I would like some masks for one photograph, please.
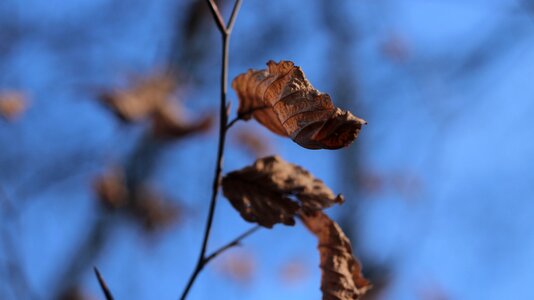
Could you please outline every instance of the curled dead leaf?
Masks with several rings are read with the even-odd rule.
[[[13,91],[8,92],[0,93],[0,116],[9,121],[13,121],[18,117],[27,109],[28,103],[26,95],[21,92]]]
[[[158,74],[138,81],[130,87],[125,89],[118,89],[108,92],[102,93],[99,98],[106,106],[114,112],[119,119],[128,123],[133,122],[137,122],[145,119],[150,116],[163,105],[175,90],[176,86],[175,82],[170,76]]]
[[[310,212],[327,208],[334,204],[343,202],[343,196],[334,194],[321,180],[315,178],[310,173],[299,166],[289,163],[277,156],[269,156],[258,160],[251,166],[227,174],[222,181],[223,192],[225,196],[246,221],[257,223],[265,227],[271,228],[274,224],[281,223],[288,225],[295,225],[294,215],[300,211]]]
[[[312,213],[304,213],[300,215],[302,220],[305,225],[318,239],[318,246],[321,261],[320,266],[322,271],[321,288],[323,295],[323,300],[347,300],[358,299],[369,290],[372,286],[368,280],[364,278],[361,272],[361,266],[357,259],[353,256],[352,251],[351,243],[337,223],[332,220],[320,210]]]
[[[239,105],[238,114],[242,119],[247,120],[253,117],[260,123],[276,134],[289,137],[298,144],[305,148],[312,149],[338,149],[349,145],[356,139],[362,126],[367,123],[348,111],[342,110],[334,106],[329,95],[320,92],[311,85],[306,78],[300,67],[295,66],[293,62],[287,61],[281,61],[277,63],[270,60],[267,64],[268,68],[263,70],[251,70],[238,76],[233,80],[232,85],[239,98]]]

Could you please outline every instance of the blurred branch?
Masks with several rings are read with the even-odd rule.
[[[3,280],[12,290],[17,299],[24,299],[28,297],[34,300],[36,296],[33,289],[30,285],[29,281],[25,272],[23,269],[21,260],[19,255],[20,250],[16,249],[13,237],[6,223],[2,227],[1,234],[1,240],[3,247],[3,251],[6,260],[5,265],[5,280]],[[14,205],[10,200],[7,194],[1,186],[0,189],[0,201],[7,212],[5,215],[8,217],[17,218],[18,215],[11,213],[15,211]],[[10,224],[12,228],[16,226],[17,220],[13,219]]]

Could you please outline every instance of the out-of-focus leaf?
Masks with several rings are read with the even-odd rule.
[[[240,170],[229,173],[222,180],[223,193],[229,200],[235,209],[239,211],[242,217],[249,222],[254,222],[270,229],[274,224],[281,223],[288,225],[295,225],[294,215],[300,210],[308,212],[324,209],[334,204],[343,202],[343,196],[334,194],[321,180],[315,178],[310,173],[299,166],[289,163],[277,156],[270,156],[256,160],[253,165]]]
[[[252,129],[248,128],[240,128],[236,132],[234,136],[234,141],[238,146],[242,148],[252,156],[257,158],[273,152],[271,149],[272,148],[269,142],[268,138],[263,135],[257,130]]]
[[[275,133],[283,136],[287,136],[303,147],[311,149],[337,149],[347,146],[356,139],[361,128],[366,122],[347,111],[342,110],[334,106],[329,95],[320,92],[309,83],[300,67],[295,66],[293,62],[287,61],[276,62],[268,61],[266,70],[251,70],[236,77],[232,82],[232,86],[238,95],[240,104],[237,114],[246,121],[252,116],[260,123]]]
[[[294,257],[289,261],[282,265],[280,271],[280,279],[283,284],[290,285],[294,285],[303,281],[307,277],[308,277],[310,273],[309,266],[299,257]]]
[[[96,179],[93,186],[99,200],[107,207],[112,209],[117,208],[124,206],[127,202],[128,196],[128,191],[125,185],[125,176],[123,170],[119,168],[114,168],[109,171]]]
[[[100,100],[108,107],[122,120],[126,122],[137,122],[145,119],[149,117],[164,104],[175,90],[176,84],[174,80],[169,76],[159,74],[140,80],[131,87],[124,89],[117,89],[110,92],[105,92],[100,96]]]
[[[174,202],[166,201],[156,192],[146,187],[141,187],[138,192],[138,198],[134,203],[133,211],[135,215],[142,223],[146,230],[151,231],[159,230],[167,227],[176,222],[180,214],[180,209]]]
[[[395,62],[401,63],[405,62],[409,59],[410,53],[409,46],[405,38],[402,35],[396,34],[388,37],[386,41],[382,44],[381,49],[382,53],[391,60]]]
[[[213,124],[213,115],[208,115],[193,122],[185,122],[182,113],[181,108],[177,103],[169,101],[162,105],[154,112],[153,119],[153,132],[155,136],[168,139],[185,137],[192,134],[204,132],[210,129]]]
[[[27,109],[28,105],[27,97],[21,92],[12,91],[8,92],[0,93],[0,116],[9,121],[13,121],[18,117]]]
[[[256,260],[252,252],[240,249],[239,250],[226,253],[222,256],[216,260],[216,270],[220,273],[225,277],[241,283],[246,283],[250,282],[253,278],[256,267]]]
[[[119,168],[114,168],[109,171],[95,180],[94,188],[101,203],[108,208],[113,209],[124,208],[134,216],[136,220],[140,221],[142,226],[149,231],[153,231],[167,227],[177,220],[181,211],[180,207],[176,204],[165,199],[158,193],[144,184],[140,184],[129,189],[126,184],[126,178],[123,170]]]
[[[93,300],[97,299],[85,291],[83,290],[78,286],[67,289],[62,295],[60,295],[58,300]]]
[[[357,259],[353,256],[351,244],[349,240],[338,225],[320,210],[312,213],[304,213],[300,215],[306,227],[318,238],[318,247],[320,254],[320,267],[322,271],[321,289],[323,293],[323,300],[346,300],[359,299],[368,290],[372,287],[369,281],[362,276],[361,267]]]

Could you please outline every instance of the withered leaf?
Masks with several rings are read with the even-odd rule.
[[[20,92],[13,91],[6,92],[0,93],[0,116],[8,121],[12,121],[18,117],[27,109],[28,103],[26,95]]]
[[[239,104],[238,115],[243,119],[248,120],[252,116],[260,123],[276,134],[289,137],[298,144],[309,149],[337,149],[347,146],[356,139],[361,128],[366,122],[347,111],[342,110],[334,106],[329,95],[320,92],[311,85],[306,78],[301,68],[296,66],[290,61],[281,61],[277,63],[270,60],[267,64],[268,68],[263,70],[251,70],[238,76],[233,80],[232,85],[239,98]]]
[[[107,106],[122,120],[126,122],[135,122],[140,121],[149,117],[164,104],[176,88],[176,83],[170,76],[158,74],[141,80],[130,87],[125,89],[116,89],[112,91],[103,93],[99,99]]]
[[[277,156],[269,156],[258,160],[251,166],[227,174],[222,181],[223,192],[226,197],[246,221],[257,223],[265,227],[271,228],[274,224],[281,223],[288,225],[295,225],[294,215],[301,210],[308,212],[324,209],[334,204],[343,202],[343,196],[334,194],[321,180],[315,178],[310,173],[299,166],[289,163]]]
[[[181,211],[181,208],[173,202],[167,200],[156,191],[145,184],[141,183],[128,189],[126,181],[126,174],[122,168],[116,167],[111,169],[96,179],[94,183],[94,189],[100,202],[108,209],[126,209],[148,231],[155,231],[167,227],[179,219]]]
[[[133,213],[142,224],[147,231],[157,231],[168,227],[178,221],[181,212],[180,207],[175,204],[174,202],[166,201],[160,194],[146,186],[141,186],[136,193],[138,195],[136,200],[133,204]]]
[[[321,288],[323,295],[323,300],[346,300],[359,299],[368,290],[372,287],[369,281],[363,277],[361,270],[361,266],[357,259],[353,256],[350,242],[337,223],[332,220],[325,214],[321,210],[309,213],[304,213],[300,215],[303,222],[306,226],[318,239],[318,246],[321,261],[320,266],[322,271]]]
[[[173,138],[181,138],[192,134],[206,131],[210,129],[213,123],[213,115],[208,115],[194,122],[186,123],[183,116],[181,107],[175,102],[168,101],[158,107],[155,111],[152,118],[153,127],[152,125],[153,134],[158,137],[170,139]]]
[[[106,207],[111,209],[118,208],[123,206],[127,203],[128,199],[128,191],[125,185],[125,175],[122,169],[117,167],[110,170],[106,173],[98,177],[94,182],[93,186],[98,198]]]

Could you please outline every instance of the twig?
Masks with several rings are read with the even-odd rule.
[[[242,2],[242,0],[237,0],[234,5],[229,21],[226,27],[226,35],[230,35],[234,26],[237,14],[241,6]]]
[[[236,0],[234,7],[229,20],[228,26],[225,26],[219,10],[213,0],[207,0],[209,6],[215,21],[221,34],[223,40],[222,63],[220,85],[220,112],[219,137],[216,164],[212,187],[212,193],[204,235],[198,260],[195,268],[180,298],[182,300],[186,299],[187,295],[198,275],[208,261],[206,255],[207,244],[209,239],[216,205],[216,200],[221,179],[225,141],[228,123],[228,117],[226,101],[227,95],[228,71],[228,58],[229,42],[231,31],[240,8],[242,0]]]
[[[215,251],[210,255],[205,258],[205,260],[204,264],[206,264],[211,260],[230,248],[239,245],[242,240],[256,231],[261,228],[259,225],[256,225],[239,236],[227,244],[223,246]]]
[[[261,106],[255,107],[245,112],[237,113],[239,114],[226,125],[226,130],[228,130],[238,121],[247,119],[249,119],[244,117],[249,116],[254,112],[270,108],[272,107],[268,106],[264,105],[265,106]]]
[[[239,116],[236,117],[229,122],[228,123],[226,126],[226,130],[228,131],[235,123],[243,119]]]
[[[101,274],[97,268],[98,267],[94,267],[94,271],[99,283],[102,290],[105,296],[106,300],[112,300],[114,299],[106,283]]]
[[[216,3],[212,0],[208,0],[209,7],[217,26],[219,30],[222,34],[226,34],[226,27],[225,27],[223,19]]]

